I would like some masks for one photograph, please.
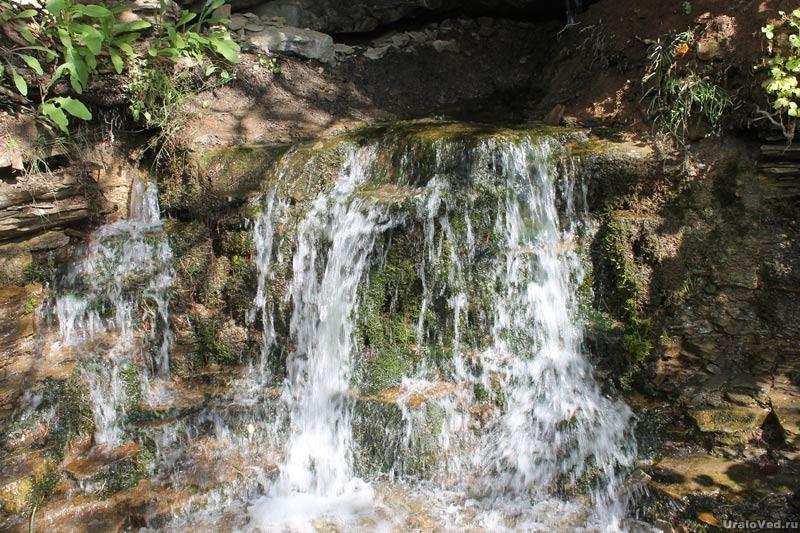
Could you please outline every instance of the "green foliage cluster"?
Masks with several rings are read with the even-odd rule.
[[[70,119],[92,120],[92,113],[80,98],[90,85],[95,75],[113,71],[117,74],[135,75],[134,78],[152,82],[158,74],[142,74],[149,69],[158,67],[157,58],[167,58],[173,61],[190,58],[203,67],[205,76],[210,76],[220,70],[212,59],[219,57],[228,63],[239,62],[239,47],[231,38],[226,26],[228,20],[212,17],[213,12],[224,4],[224,0],[207,0],[199,13],[184,10],[174,24],[162,15],[166,10],[162,2],[161,15],[153,23],[140,19],[123,22],[121,16],[128,8],[124,5],[112,7],[96,4],[85,4],[72,0],[47,0],[44,10],[22,9],[7,0],[0,0],[0,23],[14,28],[15,38],[11,46],[0,45],[3,61],[0,65],[0,83],[9,77],[20,96],[29,98],[28,80],[21,73],[21,68],[28,68],[35,74],[40,98],[38,110],[45,123],[67,133]],[[63,96],[63,90],[54,93],[57,82],[67,78],[74,96]],[[153,101],[135,101],[131,108],[135,120],[146,111],[141,109]],[[175,103],[173,98],[162,105]]]
[[[703,75],[687,61],[681,61],[688,53],[696,38],[692,30],[687,30],[664,42],[660,39],[652,44],[648,52],[647,65],[641,82],[644,91],[643,100],[649,99],[647,113],[657,130],[670,135],[679,145],[684,146],[687,135],[690,129],[705,122],[710,129],[710,134],[717,134],[721,131],[723,115],[733,104],[731,97],[722,87],[710,81],[708,76]]]
[[[762,84],[767,93],[772,99],[772,106],[775,111],[793,118],[800,116],[800,110],[797,105],[800,100],[800,89],[798,82],[798,75],[800,71],[800,9],[795,9],[791,13],[779,12],[783,25],[783,30],[787,32],[787,45],[781,46],[776,35],[777,29],[772,23],[761,28],[768,44],[768,56],[769,78]]]

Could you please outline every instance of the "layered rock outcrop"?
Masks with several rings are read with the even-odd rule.
[[[257,0],[236,0],[231,3],[234,10],[250,10],[259,15],[273,17],[282,17],[288,25],[329,33],[348,33],[373,31],[380,27],[406,19],[433,13],[444,13],[458,9],[463,12],[483,13],[490,12],[495,13],[527,11],[546,11],[566,15],[565,1],[557,0],[383,0],[372,1],[360,0],[345,2],[334,0],[275,0],[266,2]]]

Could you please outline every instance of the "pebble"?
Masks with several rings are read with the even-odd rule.
[[[433,47],[438,53],[445,52],[454,52],[456,53],[460,51],[460,47],[455,41],[451,40],[436,40],[431,43]]]
[[[265,27],[259,24],[249,23],[244,26],[245,31],[256,32],[263,31]]]
[[[364,52],[364,56],[369,59],[374,60],[381,59],[386,53],[389,49],[389,46],[384,46],[382,47],[375,47],[369,48]]]
[[[345,55],[349,55],[354,53],[355,49],[351,46],[341,43],[337,43],[334,47],[335,53]]]

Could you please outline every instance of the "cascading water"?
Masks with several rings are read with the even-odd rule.
[[[262,332],[261,351],[258,369],[258,384],[263,385],[269,380],[267,369],[268,361],[268,351],[275,343],[274,314],[268,292],[272,272],[273,252],[276,240],[275,229],[275,222],[285,208],[284,202],[276,198],[276,189],[271,189],[266,196],[264,213],[256,220],[253,230],[253,237],[256,253],[256,264],[258,271],[258,284],[253,308],[249,314],[248,321],[254,322],[257,310],[259,311],[262,324]]]
[[[635,456],[629,432],[631,414],[627,406],[602,396],[592,376],[592,370],[582,346],[584,332],[577,314],[578,304],[576,293],[584,274],[579,256],[575,253],[581,214],[574,209],[574,185],[569,174],[563,176],[562,198],[566,200],[565,224],[560,224],[556,177],[548,166],[548,145],[533,146],[527,143],[499,149],[494,172],[505,180],[509,191],[497,218],[496,235],[504,248],[495,273],[498,289],[491,344],[480,356],[485,387],[494,379],[505,393],[504,412],[490,423],[475,458],[483,490],[491,499],[537,497],[556,493],[559,486],[574,484],[583,476],[592,474],[599,480],[594,489],[595,520],[617,528],[625,507],[616,468],[630,466]]]
[[[292,335],[297,341],[297,349],[292,353],[283,398],[290,408],[290,432],[279,477],[267,496],[253,506],[251,513],[255,526],[263,528],[311,528],[311,520],[339,515],[357,514],[371,506],[372,492],[370,486],[353,476],[351,420],[353,399],[349,392],[355,346],[353,336],[357,291],[377,235],[398,222],[386,210],[353,197],[354,188],[366,180],[373,152],[367,149],[353,151],[349,154],[337,183],[332,191],[318,197],[299,229],[299,243],[293,259],[292,299],[294,306],[291,322]]]
[[[627,487],[623,480],[635,457],[629,408],[605,396],[595,382],[583,339],[578,290],[585,274],[580,248],[592,237],[583,188],[575,170],[560,168],[563,149],[556,139],[498,135],[401,143],[386,139],[341,143],[335,181],[310,194],[314,164],[296,164],[303,153],[288,151],[260,200],[263,210],[250,228],[254,246],[252,308],[244,320],[251,326],[260,321],[260,354],[240,371],[209,369],[209,382],[222,374],[226,384],[200,400],[164,400],[152,413],[146,439],[155,443],[152,482],[196,487],[200,476],[210,489],[175,513],[165,529],[179,531],[231,521],[232,527],[246,531],[365,530],[615,530],[626,528]],[[83,257],[57,286],[55,307],[63,343],[88,352],[81,369],[91,393],[99,442],[120,442],[126,402],[123,373],[133,365],[144,378],[167,375],[170,367],[169,293],[173,278],[171,251],[162,233],[154,185],[135,183],[130,219],[102,227],[92,235]],[[404,329],[389,341],[387,359],[378,340],[385,324],[373,324],[375,339],[364,331],[365,314],[376,312],[389,319],[398,307],[404,308]],[[407,277],[410,289],[364,304],[383,267]],[[380,359],[386,383],[374,384],[370,368]],[[406,267],[386,266],[395,245]]]
[[[584,273],[576,248],[586,215],[575,207],[583,197],[568,172],[556,173],[549,142],[491,140],[472,148],[468,177],[473,181],[489,181],[502,190],[493,234],[500,247],[491,281],[495,294],[489,345],[467,358],[461,336],[468,323],[469,283],[476,246],[470,215],[470,196],[454,199],[445,167],[452,166],[453,146],[437,147],[437,175],[428,181],[412,215],[422,224],[425,246],[420,250],[419,269],[422,297],[416,340],[420,347],[431,341],[424,316],[435,299],[444,297],[452,317],[450,385],[429,380],[439,374],[428,361],[417,364],[416,378],[405,378],[396,399],[407,425],[399,438],[407,448],[416,440],[415,431],[427,431],[423,415],[407,403],[431,393],[444,414],[437,452],[441,462],[436,482],[408,489],[439,503],[439,527],[493,527],[503,529],[548,529],[583,523],[616,530],[625,514],[626,496],[621,474],[631,465],[636,451],[628,431],[631,414],[624,404],[607,399],[597,388],[584,350],[576,291]],[[283,396],[291,411],[291,427],[278,479],[251,509],[252,525],[261,529],[308,528],[318,519],[353,525],[353,518],[392,514],[390,505],[352,472],[352,367],[357,348],[353,340],[357,292],[377,236],[401,221],[389,218],[386,209],[356,198],[356,186],[369,181],[375,157],[367,149],[352,151],[333,191],[319,196],[299,229],[299,242],[294,258],[292,335],[297,342]],[[487,390],[502,390],[502,406],[477,435],[469,429],[469,407],[476,384]],[[593,510],[561,496],[581,482],[590,484]],[[460,244],[450,218],[462,218],[465,246]],[[449,515],[461,507],[458,519]]]
[[[102,226],[92,234],[80,260],[75,263],[63,279],[57,280],[55,310],[58,319],[61,342],[66,346],[82,350],[82,375],[88,386],[95,418],[97,443],[115,444],[119,442],[127,392],[121,376],[131,366],[142,370],[142,377],[146,382],[148,376],[166,377],[169,372],[169,357],[172,337],[169,314],[169,291],[173,282],[170,248],[162,233],[156,185],[137,180],[132,184],[130,218]]]

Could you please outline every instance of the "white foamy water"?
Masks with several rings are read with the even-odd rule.
[[[578,529],[611,531],[623,528],[628,498],[622,479],[636,456],[631,434],[631,411],[622,403],[605,397],[596,384],[584,346],[576,292],[585,272],[575,249],[586,215],[579,209],[584,195],[569,175],[561,176],[554,171],[549,143],[488,141],[478,148],[473,178],[491,180],[506,191],[498,205],[494,233],[502,251],[494,260],[495,305],[491,306],[491,343],[475,355],[469,369],[461,338],[466,325],[467,283],[476,247],[469,206],[450,200],[448,179],[438,176],[428,183],[417,210],[425,241],[418,264],[423,294],[417,336],[420,347],[428,341],[423,317],[434,298],[445,296],[453,316],[451,384],[429,381],[437,372],[423,363],[416,378],[405,378],[396,397],[406,427],[397,434],[404,448],[411,451],[428,426],[419,399],[436,404],[444,414],[437,440],[435,473],[430,481],[413,481],[402,468],[393,471],[392,482],[376,485],[353,476],[352,401],[347,395],[354,351],[353,334],[356,292],[376,236],[390,226],[379,207],[357,204],[352,195],[355,185],[369,179],[369,167],[352,154],[334,191],[318,198],[302,225],[294,264],[292,333],[298,340],[284,393],[292,419],[285,461],[267,495],[250,506],[250,526],[266,530],[313,530],[315,526],[402,530],[421,513],[431,529],[446,531],[477,530],[569,531]],[[476,432],[469,410],[475,384],[503,392],[502,406],[484,419]],[[461,217],[466,231],[466,256],[458,254],[451,217]],[[397,493],[418,502],[419,510],[400,509]],[[589,488],[579,497],[579,484]],[[446,270],[435,272],[445,262]]]
[[[386,209],[357,200],[353,195],[354,188],[366,180],[375,149],[353,149],[348,155],[336,185],[331,192],[320,195],[298,228],[298,247],[293,259],[291,332],[298,345],[291,355],[283,397],[290,409],[290,431],[278,478],[265,497],[254,504],[250,511],[254,526],[266,530],[311,529],[314,520],[337,517],[347,519],[371,511],[372,491],[369,485],[353,476],[351,423],[353,400],[348,393],[355,349],[354,334],[357,291],[377,235],[398,222],[389,217]]]
[[[118,443],[121,435],[126,392],[120,373],[129,365],[133,365],[143,382],[152,376],[165,377],[169,374],[169,355],[172,339],[169,320],[169,291],[173,282],[170,247],[162,234],[156,185],[137,180],[131,185],[130,218],[102,226],[91,235],[79,260],[74,263],[65,277],[57,282],[55,309],[62,344],[82,353],[82,375],[89,388],[96,426],[95,440],[100,443]]]
[[[498,289],[494,311],[491,346],[478,356],[483,370],[480,379],[485,387],[500,387],[505,395],[503,412],[488,423],[474,459],[478,492],[486,500],[508,504],[552,501],[563,489],[574,489],[581,480],[591,488],[591,509],[586,522],[602,529],[618,529],[625,515],[626,497],[619,472],[631,467],[635,456],[630,409],[623,403],[606,398],[597,388],[583,343],[583,325],[578,317],[577,288],[584,276],[583,264],[575,252],[578,228],[585,213],[576,212],[574,198],[581,197],[569,175],[563,177],[561,191],[551,164],[548,144],[523,144],[501,147],[493,171],[506,182],[508,193],[498,212],[495,234],[502,241],[503,252],[497,263],[496,278]],[[566,206],[562,217],[557,209],[559,191]]]
[[[270,377],[268,370],[268,358],[269,350],[275,345],[274,304],[269,294],[269,285],[272,278],[272,268],[274,255],[278,255],[277,262],[281,261],[280,253],[276,251],[276,223],[286,207],[286,199],[277,199],[274,187],[267,192],[264,204],[264,212],[256,220],[253,229],[253,239],[256,253],[255,262],[258,273],[258,283],[252,309],[247,320],[251,322],[255,320],[255,312],[259,311],[262,324],[262,337],[260,358],[258,363],[256,384],[263,385],[270,381]]]
[[[629,495],[624,480],[635,456],[629,408],[603,394],[594,380],[578,309],[577,289],[586,273],[577,249],[590,233],[583,189],[571,171],[556,171],[556,141],[492,139],[468,146],[450,140],[435,143],[436,161],[430,175],[417,176],[413,150],[400,147],[408,194],[400,207],[363,193],[365,186],[383,182],[388,147],[375,144],[347,148],[335,186],[315,198],[299,222],[295,243],[282,242],[294,208],[277,185],[261,198],[264,209],[252,227],[257,282],[249,324],[261,319],[261,356],[227,382],[225,392],[198,411],[163,426],[155,433],[156,481],[178,487],[205,487],[161,529],[172,531],[219,528],[248,531],[612,531],[630,528],[627,513]],[[168,372],[170,343],[168,305],[171,253],[159,231],[158,208],[154,188],[140,184],[130,220],[100,228],[63,284],[56,306],[63,343],[86,349],[84,373],[92,394],[99,442],[118,441],[126,394],[121,375],[130,363],[146,368],[145,377]],[[419,359],[386,396],[367,396],[354,389],[361,378],[354,371],[367,351],[358,346],[359,296],[391,247],[394,232],[412,231],[419,248],[410,250],[421,290],[414,352]],[[373,401],[388,423],[371,429],[394,461],[376,466],[360,463],[366,445],[352,428],[362,415],[355,404]],[[291,259],[291,285],[284,295],[273,285],[275,268],[285,268]],[[275,333],[276,313],[285,307],[292,309],[288,340]],[[269,371],[283,351],[289,351],[285,380]],[[481,211],[475,210],[482,191],[490,191]]]

